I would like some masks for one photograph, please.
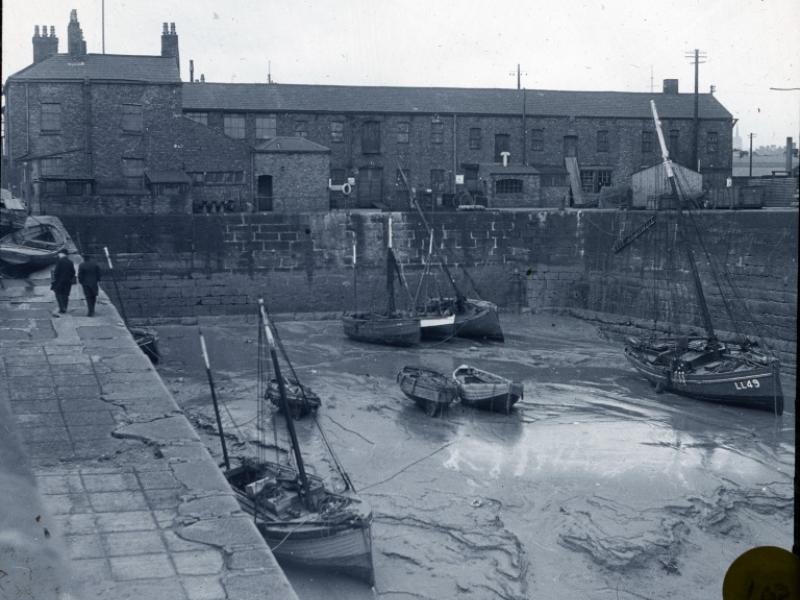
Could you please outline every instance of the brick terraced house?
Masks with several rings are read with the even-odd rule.
[[[628,185],[632,174],[661,161],[649,100],[655,99],[673,160],[690,167],[694,141],[694,94],[680,94],[677,80],[666,79],[661,93],[388,87],[281,84],[231,84],[180,80],[178,41],[174,26],[163,28],[161,56],[131,56],[87,54],[74,10],[68,30],[68,54],[57,54],[56,34],[34,31],[34,64],[8,78],[3,91],[6,97],[6,157],[11,187],[49,212],[76,210],[172,212],[214,210],[262,210],[293,211],[345,208],[408,208],[406,181],[427,201],[445,205],[461,202],[466,191],[493,207],[557,206],[592,202],[603,188]],[[696,165],[707,187],[723,187],[732,170],[732,116],[712,94],[700,94]],[[351,195],[328,190],[328,178],[335,185],[355,181]],[[305,144],[286,144],[287,138],[305,138]]]

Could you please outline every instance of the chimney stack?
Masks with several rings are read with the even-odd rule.
[[[205,79],[204,74],[201,73],[200,77],[200,81],[201,83],[205,83]]]
[[[174,58],[178,67],[178,71],[180,75],[180,66],[179,53],[178,38],[175,27],[175,22],[168,24],[165,21],[162,28],[161,43],[161,56]]]
[[[663,93],[666,94],[677,95],[679,92],[679,79],[663,79]]]
[[[70,13],[70,21],[68,25],[67,35],[68,37],[68,53],[72,56],[78,58],[82,57],[86,55],[86,43],[83,38],[82,30],[78,21],[76,9],[72,9]]]
[[[194,83],[194,64],[192,59],[190,59],[189,62],[189,76],[190,82]]]
[[[32,39],[33,47],[33,62],[37,63],[58,53],[58,39],[55,34],[55,29],[51,25],[49,36],[47,26],[43,25],[40,32],[40,28],[38,25],[34,27],[34,34]]]
[[[792,171],[793,140],[792,137],[786,137],[785,160],[785,167],[788,174],[791,175]]]

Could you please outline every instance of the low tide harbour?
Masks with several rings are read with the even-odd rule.
[[[361,496],[372,504],[376,585],[293,567],[285,570],[301,599],[521,599],[525,598],[652,599],[696,599],[720,597],[725,569],[745,550],[760,545],[791,546],[792,490],[794,451],[795,380],[783,374],[786,407],[783,416],[705,403],[653,390],[625,361],[621,343],[605,339],[593,325],[569,318],[546,315],[502,315],[506,344],[482,343],[458,339],[406,349],[366,345],[345,339],[339,321],[277,322],[277,328],[300,379],[323,399],[317,419]],[[258,393],[258,327],[255,319],[203,322],[231,455],[255,455],[260,438],[277,442],[284,459],[289,447],[281,416],[276,416],[277,438],[256,430],[256,401]],[[456,404],[442,417],[430,418],[401,393],[394,378],[403,365],[427,366],[447,373],[464,363],[524,382],[524,397],[509,415],[477,411]],[[221,453],[195,325],[159,326],[163,359],[158,371],[221,463]],[[326,478],[333,468],[312,420],[305,419],[296,424],[308,468]]]

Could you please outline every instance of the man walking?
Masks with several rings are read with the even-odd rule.
[[[82,286],[87,305],[87,316],[92,317],[94,314],[96,301],[99,290],[99,283],[101,279],[101,270],[98,264],[93,261],[91,255],[87,254],[78,268],[78,281]]]
[[[58,305],[58,313],[53,313],[53,316],[57,317],[67,312],[69,297],[75,276],[75,269],[73,263],[67,256],[67,252],[62,250],[58,254],[58,259],[52,274],[51,290],[54,291]]]

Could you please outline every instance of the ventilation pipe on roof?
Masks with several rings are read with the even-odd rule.
[[[508,165],[508,161],[510,154],[510,152],[506,151],[504,151],[500,153],[502,160],[503,167],[507,167]]]

